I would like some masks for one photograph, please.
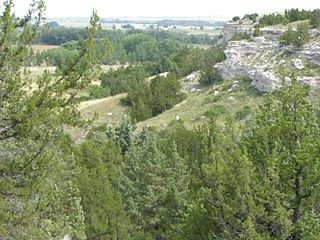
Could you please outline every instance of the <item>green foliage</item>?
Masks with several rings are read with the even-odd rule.
[[[120,166],[122,159],[119,148],[111,141],[107,140],[105,136],[100,136],[97,134],[92,134],[88,140],[81,144],[78,148],[77,164],[79,169],[78,177],[78,181],[81,199],[81,205],[84,211],[85,223],[85,230],[87,239],[128,239],[127,235],[129,224],[124,209],[119,191],[120,171]]]
[[[312,11],[308,11],[303,9],[302,10],[296,9],[286,9],[284,15],[278,14],[272,14],[262,15],[264,16],[259,19],[259,24],[263,26],[268,26],[280,24],[286,24],[298,21],[302,21],[307,20],[314,17],[317,13],[316,10]]]
[[[291,9],[289,10],[285,10],[285,18],[288,19],[289,22],[301,21],[310,19],[312,13],[313,12],[302,9],[303,10],[295,9]]]
[[[121,68],[117,70],[112,71],[112,70],[106,73],[104,73],[100,76],[101,84],[102,87],[110,89],[111,93],[111,95],[115,95],[121,93],[127,92],[133,88],[137,88],[137,84],[139,86],[144,82],[148,75],[144,68],[140,66],[130,66],[126,68]]]
[[[236,16],[232,18],[232,21],[235,22],[240,20],[240,17],[238,16]]]
[[[305,23],[301,23],[297,26],[297,30],[295,32],[290,26],[289,29],[283,35],[280,40],[280,43],[286,45],[292,45],[297,47],[300,48],[308,41],[309,37],[309,28],[310,30],[309,24]]]
[[[185,183],[187,175],[185,162],[178,154],[176,150],[176,146],[173,142],[168,150],[164,153],[157,148],[154,136],[145,128],[139,137],[138,135],[137,143],[127,152],[122,170],[125,177],[123,184],[126,190],[123,193],[129,215],[137,231],[145,232],[145,236],[150,236],[150,239],[173,239],[179,230],[181,222],[181,216],[186,205],[187,187]]]
[[[281,14],[277,14],[271,13],[273,14],[267,14],[262,16],[259,20],[259,24],[262,26],[269,26],[281,24],[285,24],[289,21]]]
[[[246,149],[259,177],[260,186],[266,190],[260,197],[265,198],[271,208],[265,210],[267,214],[266,223],[271,220],[275,233],[278,238],[284,237],[294,239],[300,239],[302,234],[307,234],[300,228],[304,218],[313,211],[318,211],[314,207],[314,202],[317,197],[315,182],[319,182],[319,177],[317,156],[319,140],[319,123],[313,108],[306,99],[307,90],[302,86],[298,86],[295,79],[290,87],[285,87],[278,92],[275,97],[267,99],[256,119],[256,126],[246,140],[247,144]],[[309,233],[317,233],[316,228]],[[276,223],[274,219],[278,219]]]
[[[22,78],[20,69],[22,65],[30,55],[30,46],[43,20],[43,12],[45,7],[43,1],[34,1],[25,17],[21,18],[16,18],[12,11],[14,2],[9,0],[3,3],[3,11],[0,17],[0,23],[2,30],[0,36],[1,47],[0,60],[0,145],[2,155],[0,159],[0,176],[1,200],[0,221],[1,237],[8,239],[61,239],[67,236],[73,239],[84,239],[83,211],[80,202],[79,189],[73,177],[76,171],[74,157],[72,153],[71,141],[64,135],[61,126],[66,124],[79,125],[84,123],[81,119],[76,107],[80,99],[77,95],[78,91],[86,88],[95,75],[93,71],[97,65],[94,56],[94,39],[99,28],[97,15],[94,13],[90,21],[90,28],[86,29],[87,33],[87,38],[81,41],[76,59],[71,59],[60,71],[60,75],[50,75],[47,71],[37,79],[36,88],[31,91],[31,81]]]
[[[257,17],[260,16],[256,13],[252,14],[245,14],[243,18],[244,19],[248,18],[248,19],[253,21],[255,23],[257,21]]]
[[[88,90],[89,94],[89,98],[92,99],[104,98],[110,96],[110,89],[108,88],[103,87],[94,85],[92,86],[90,86]]]
[[[230,41],[237,41],[250,39],[250,35],[244,32],[239,32],[235,33],[231,38]]]
[[[320,9],[315,9],[312,13],[312,15],[310,19],[310,25],[314,28],[319,28],[320,26]]]
[[[172,108],[176,104],[181,101],[182,101],[185,96],[180,92],[181,86],[178,80],[172,74],[166,77],[162,77],[158,76],[150,81],[150,85],[146,82],[136,86],[128,92],[127,97],[122,100],[123,103],[131,107],[130,110],[131,118],[136,121],[140,121],[157,115],[168,109]]]
[[[255,37],[257,37],[261,36],[260,26],[258,23],[256,26],[255,24],[255,29],[253,33],[254,38]]]
[[[50,49],[40,54],[36,55],[37,59],[38,57],[37,61],[44,62],[48,63],[47,64],[59,67],[61,69],[68,65],[78,57],[78,52],[76,49],[72,50],[69,50],[65,48],[53,48],[55,49]]]
[[[252,110],[250,106],[245,106],[235,114],[235,119],[238,120],[242,120],[246,118],[246,117],[252,113]]]
[[[213,68],[213,66],[217,63],[224,61],[226,57],[222,48],[223,47],[218,46],[216,47],[212,47],[206,50],[204,54],[204,62],[200,69],[201,69],[201,77],[199,82],[204,85],[208,85],[221,80],[221,78],[217,72]]]

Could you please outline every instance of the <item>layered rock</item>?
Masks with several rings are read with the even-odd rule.
[[[254,29],[255,23],[254,25],[253,21],[246,19],[242,20],[240,20],[235,22],[231,21],[226,23],[222,31],[223,33],[223,40],[226,41],[230,40],[235,33],[241,32],[246,33],[250,35],[252,35],[254,31]]]
[[[279,45],[277,41],[273,41],[264,37],[257,37],[250,40],[234,41],[229,42],[226,48],[225,52],[227,59],[223,62],[216,65],[215,67],[218,71],[223,79],[229,79],[241,76],[248,76],[252,81],[252,85],[256,87],[259,91],[268,92],[275,90],[281,86],[281,81],[278,75],[279,65],[286,69],[292,68],[299,73],[298,77],[298,81],[314,86],[320,86],[320,69],[312,76],[304,76],[304,61],[306,61],[318,65],[320,68],[320,44],[318,40],[309,43],[302,49],[297,49],[293,47],[284,47]]]

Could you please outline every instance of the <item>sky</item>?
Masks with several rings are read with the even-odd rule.
[[[93,9],[97,10],[99,16],[104,18],[125,17],[123,16],[134,17],[209,17],[213,19],[226,19],[237,15],[242,16],[247,13],[252,13],[256,12],[259,14],[277,12],[281,12],[285,9],[291,8],[310,9],[320,8],[320,0],[218,0],[131,0],[49,0],[45,0],[47,7],[46,15],[48,18],[69,17],[89,17]],[[14,0],[15,9],[19,16],[26,12],[32,0]]]

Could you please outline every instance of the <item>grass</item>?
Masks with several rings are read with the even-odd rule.
[[[173,108],[157,116],[137,124],[138,130],[143,128],[145,125],[158,128],[164,128],[173,121],[177,121],[177,115],[180,121],[182,121],[187,128],[192,128],[209,120],[209,116],[215,115],[219,126],[224,126],[226,118],[229,115],[234,116],[246,106],[254,111],[262,101],[262,94],[255,90],[247,79],[240,78],[227,81],[224,82],[204,91],[203,93],[190,95],[188,98]],[[235,81],[239,81],[239,82],[234,88],[233,86]],[[214,91],[219,91],[218,95],[214,96]],[[243,119],[244,122],[250,114]],[[241,124],[242,120],[238,122]]]
[[[89,120],[96,116],[93,126],[99,126],[104,124],[111,125],[115,125],[120,124],[122,120],[128,113],[128,109],[120,103],[120,99],[126,96],[126,94],[121,94],[105,98],[86,101],[80,103],[79,108],[82,118],[86,120]],[[71,135],[73,139],[77,142],[81,141],[86,136],[88,129],[80,128],[66,128],[67,132]]]
[[[40,51],[38,52],[43,52],[50,49],[58,48],[61,46],[57,45],[44,45],[36,44],[31,46],[32,48],[35,52]]]
[[[195,48],[198,48],[206,50],[213,46],[214,45],[202,44],[193,44],[189,45]]]

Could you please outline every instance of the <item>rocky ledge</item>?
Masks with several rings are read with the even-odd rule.
[[[279,69],[282,65],[286,70],[292,68],[297,74],[298,81],[314,86],[320,86],[320,41],[314,41],[307,44],[301,49],[296,49],[293,47],[286,47],[279,45],[277,41],[274,41],[269,38],[261,37],[255,37],[250,40],[234,41],[229,42],[226,48],[225,52],[227,59],[223,62],[216,65],[215,67],[218,71],[223,79],[229,79],[241,76],[248,76],[252,81],[252,85],[256,87],[259,91],[266,92],[272,91],[281,86],[281,81],[279,75]],[[312,66],[311,70],[306,68],[305,63],[308,67]]]

